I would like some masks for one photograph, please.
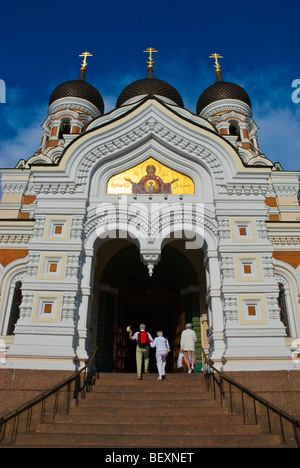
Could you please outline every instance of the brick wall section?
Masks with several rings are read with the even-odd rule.
[[[36,370],[0,369],[0,414],[13,410],[16,406],[21,404],[36,396],[43,391],[48,389],[70,376],[74,375],[74,372],[66,371],[53,371],[49,370],[45,371]]]
[[[279,251],[277,252],[273,252],[273,257],[276,259],[284,262],[287,263],[296,269],[300,264],[300,251]]]
[[[36,196],[26,195],[23,196],[22,204],[25,205],[29,205],[33,203],[36,199]]]
[[[223,372],[227,375],[241,384],[245,386],[276,406],[299,419],[300,417],[300,370],[295,370],[293,371],[269,371],[265,372],[261,371],[235,372]],[[231,391],[236,392],[235,388],[233,386]]]
[[[276,197],[266,197],[265,202],[266,205],[270,207],[276,207],[278,206],[277,199]]]
[[[0,251],[0,262],[4,267],[10,263],[16,260],[21,258],[25,258],[28,254],[28,250],[22,249],[3,249],[1,250]]]

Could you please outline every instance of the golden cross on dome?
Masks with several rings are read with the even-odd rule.
[[[78,56],[80,57],[84,57],[83,63],[82,64],[82,68],[86,68],[87,63],[86,58],[89,57],[94,56],[88,52],[85,52],[80,55]]]
[[[153,65],[154,61],[152,58],[152,53],[159,52],[153,48],[149,47],[151,48],[149,48],[146,50],[142,52],[149,53],[149,61],[147,62],[148,64],[148,69],[153,69]]]
[[[218,58],[222,58],[224,57],[218,54],[219,53],[215,53],[213,54],[208,58],[213,58],[215,59],[215,63],[216,73],[220,73],[221,71],[220,66],[218,62]]]

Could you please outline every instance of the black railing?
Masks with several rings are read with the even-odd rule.
[[[58,413],[69,414],[71,404],[78,404],[79,397],[84,398],[86,393],[90,391],[95,382],[96,374],[96,369],[94,365],[95,357],[98,348],[96,348],[91,358],[84,367],[71,376],[50,388],[40,393],[39,395],[20,405],[13,410],[0,415],[0,444],[15,442],[19,433],[23,431],[27,432],[34,429],[32,427],[40,422],[50,421],[54,422]]]
[[[300,441],[299,437],[300,431],[300,421],[296,418],[277,407],[246,387],[237,382],[227,375],[215,368],[212,363],[208,359],[203,347],[201,347],[203,356],[203,371],[208,390],[213,392],[215,399],[220,398],[222,407],[226,405],[231,414],[242,414],[244,424],[248,423],[261,424],[262,428],[270,433],[279,435],[283,443],[300,448]]]

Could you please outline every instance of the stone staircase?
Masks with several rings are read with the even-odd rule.
[[[127,448],[217,448],[262,447],[269,448],[282,447],[279,437],[263,433],[259,425],[243,424],[241,416],[228,414],[227,409],[221,406],[219,401],[213,399],[212,394],[206,392],[203,374],[169,374],[165,380],[157,382],[157,374],[146,374],[141,382],[137,380],[135,374],[106,374],[102,373],[90,393],[76,405],[72,406],[69,415],[57,415],[55,422],[40,423],[36,431],[20,433],[16,443],[8,446],[17,448],[25,447],[36,448],[40,447],[55,448],[104,448],[108,449]]]

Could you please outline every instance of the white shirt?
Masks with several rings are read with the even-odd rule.
[[[181,339],[180,348],[186,351],[190,350],[191,351],[195,351],[195,344],[197,341],[197,339],[195,331],[191,329],[186,329],[182,332],[181,337]]]
[[[156,353],[163,352],[168,352],[169,343],[167,339],[165,337],[161,336],[157,337],[156,337],[153,342],[150,343],[150,344],[152,348],[156,347]]]

